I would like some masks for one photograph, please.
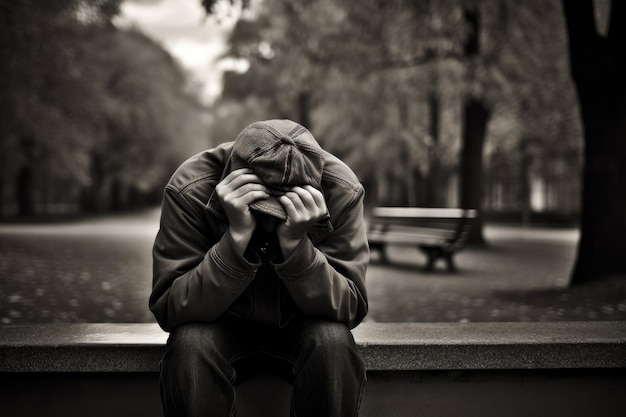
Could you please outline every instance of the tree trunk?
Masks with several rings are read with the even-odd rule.
[[[570,59],[572,75],[578,92],[585,140],[581,223],[580,228],[581,232],[576,262],[571,279],[571,285],[617,276],[626,276],[626,257],[623,252],[626,247],[626,166],[623,162],[626,151],[626,66],[626,3],[619,1],[612,2],[608,34],[604,39],[596,31],[592,0],[574,1],[562,0],[570,41]]]
[[[311,119],[310,115],[311,111],[311,93],[308,91],[301,91],[298,95],[298,123],[311,131]]]
[[[520,198],[521,220],[522,225],[525,227],[530,224],[532,208],[531,205],[531,195],[530,172],[531,158],[528,147],[529,147],[527,138],[522,138],[519,146],[520,162]]]
[[[128,188],[118,180],[114,179],[111,183],[110,198],[109,206],[112,211],[121,211],[125,210],[129,208],[128,199]]]
[[[91,174],[91,182],[88,187],[84,190],[83,197],[83,211],[90,213],[100,213],[105,211],[106,205],[104,199],[105,177],[104,171],[102,165],[102,158],[97,152],[92,155],[90,174]]]
[[[440,105],[438,96],[434,93],[429,93],[427,103],[429,111],[429,134],[432,140],[428,150],[428,157],[429,163],[428,178],[426,182],[428,189],[426,194],[427,198],[425,205],[428,207],[441,207],[443,204],[441,196],[443,195],[439,157],[440,117]]]
[[[487,126],[490,116],[490,112],[482,101],[474,98],[466,98],[464,105],[462,143],[460,166],[460,203],[462,208],[478,210],[478,218],[474,221],[469,240],[470,243],[485,244],[483,233],[482,206],[483,188],[483,150]]]
[[[20,171],[17,177],[17,192],[18,214],[20,216],[33,216],[35,213],[35,206],[33,192],[34,194],[34,178],[35,178],[32,166],[26,164]]]
[[[21,136],[19,144],[19,150],[24,158],[23,165],[19,170],[16,180],[17,192],[18,216],[31,216],[36,214],[34,194],[35,190],[35,167],[37,164],[39,154],[35,140],[28,136]]]
[[[10,149],[7,144],[9,137],[14,130],[13,125],[15,118],[15,103],[11,88],[15,88],[15,76],[11,63],[15,61],[13,57],[18,49],[15,33],[16,22],[15,24],[14,8],[9,7],[0,7],[0,115],[0,165],[0,218],[4,217],[5,204],[9,202],[4,190],[9,188],[9,182],[14,180],[10,176],[7,164],[11,157],[15,158],[14,149]],[[12,198],[10,202],[15,202]]]

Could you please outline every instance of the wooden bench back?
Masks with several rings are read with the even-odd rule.
[[[477,210],[472,209],[450,208],[431,208],[409,207],[377,207],[372,210],[373,217],[377,218],[394,219],[409,219],[413,218],[418,219],[448,219],[475,218],[477,215]]]

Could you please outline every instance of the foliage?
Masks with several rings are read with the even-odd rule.
[[[68,0],[48,2],[5,0],[1,10],[3,22],[2,53],[7,59],[0,64],[0,73],[6,93],[0,103],[3,116],[0,138],[3,201],[15,202],[21,214],[34,214],[36,205],[45,209],[55,203],[68,204],[76,208],[81,199],[86,208],[96,210],[127,206],[130,194],[146,195],[157,191],[183,156],[200,147],[195,141],[204,136],[200,106],[185,91],[186,77],[177,64],[159,45],[140,33],[118,29],[110,23],[120,6],[117,0]]]
[[[398,195],[414,194],[406,177],[411,173],[425,180],[438,168],[440,175],[453,175],[458,165],[461,122],[461,103],[464,97],[476,97],[484,102],[492,113],[486,147],[487,154],[507,155],[514,161],[523,141],[532,141],[531,149],[538,159],[562,150],[571,151],[576,159],[580,148],[580,125],[567,65],[563,20],[558,1],[533,0],[525,2],[452,0],[440,1],[372,0],[353,2],[334,0],[266,0],[247,17],[239,21],[231,37],[229,56],[248,60],[251,68],[243,74],[227,74],[223,100],[231,101],[254,97],[266,106],[264,113],[270,117],[303,118],[299,99],[304,94],[310,96],[310,126],[325,147],[350,163],[364,182],[373,190],[399,183],[408,184]],[[472,33],[471,16],[479,20],[478,33]],[[437,127],[433,127],[433,111],[438,113]],[[480,48],[479,53],[471,53],[470,48]],[[410,199],[391,203],[411,203]]]

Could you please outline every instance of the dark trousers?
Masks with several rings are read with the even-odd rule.
[[[227,316],[213,323],[181,325],[170,334],[165,355],[161,364],[161,396],[166,417],[179,416],[231,417],[236,415],[236,406],[234,385],[256,372],[272,371],[292,383],[291,415],[299,417],[317,416],[353,417],[357,416],[366,377],[364,366],[357,352],[353,337],[348,328],[344,324],[312,319],[293,318],[284,328],[277,328]]]

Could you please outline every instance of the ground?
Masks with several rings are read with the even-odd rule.
[[[574,229],[522,228],[488,224],[484,230],[489,245],[485,248],[466,247],[456,258],[458,273],[448,273],[442,264],[434,272],[426,273],[421,270],[425,259],[418,251],[410,248],[389,248],[388,255],[391,261],[388,265],[379,264],[375,252],[367,274],[367,287],[370,305],[367,321],[391,322],[525,321],[606,320],[626,320],[626,279],[618,278],[584,286],[568,288],[569,274],[574,262],[578,232]],[[0,224],[0,323],[53,322],[153,322],[153,318],[147,307],[151,284],[151,248],[158,226],[158,209],[129,215],[53,224]]]

